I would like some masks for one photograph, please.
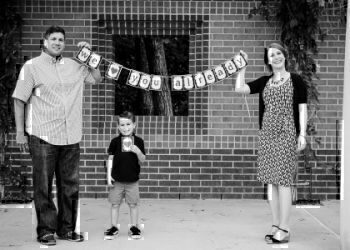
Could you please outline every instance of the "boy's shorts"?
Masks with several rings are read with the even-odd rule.
[[[115,205],[119,205],[121,204],[124,197],[125,197],[126,202],[130,205],[131,204],[138,204],[140,199],[139,194],[139,181],[134,182],[130,183],[123,183],[115,181],[112,188],[110,190],[108,199],[111,204]]]

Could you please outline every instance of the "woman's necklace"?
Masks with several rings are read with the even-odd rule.
[[[271,83],[270,81],[271,86],[279,86],[283,84],[289,75],[288,72],[286,75],[285,73],[283,77],[281,77],[281,75],[278,71],[277,76],[277,80],[273,80],[275,79],[271,78]]]
[[[284,78],[283,77],[278,80],[275,80],[271,79],[271,84],[272,86],[276,86],[281,85],[282,82],[283,84]]]

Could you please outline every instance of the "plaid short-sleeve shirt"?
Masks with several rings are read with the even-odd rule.
[[[23,101],[27,104],[26,107],[25,129],[28,134],[36,136],[54,145],[65,145],[77,143],[81,141],[82,133],[82,97],[84,82],[90,83],[94,83],[95,81],[87,67],[70,58],[65,58],[61,57],[57,59],[52,57],[43,51],[40,56],[26,62],[22,68],[12,97]]]

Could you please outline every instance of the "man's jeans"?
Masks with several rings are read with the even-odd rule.
[[[33,163],[33,176],[34,198],[35,207],[37,215],[37,233],[38,237],[42,236],[47,233],[56,233],[61,236],[70,231],[74,231],[76,223],[79,194],[79,168],[80,150],[79,143],[70,145],[53,145],[46,142],[35,136],[30,136],[30,151]],[[56,183],[58,214],[53,200],[52,189],[54,173],[56,177]]]

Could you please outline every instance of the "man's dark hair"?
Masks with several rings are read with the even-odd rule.
[[[65,30],[62,28],[58,26],[50,26],[46,31],[44,35],[44,38],[47,39],[48,39],[49,36],[53,33],[62,33],[64,36],[65,39]]]
[[[119,119],[122,118],[124,118],[132,120],[133,123],[135,123],[136,119],[135,120],[135,116],[132,112],[126,111],[122,112],[118,117],[118,122],[119,124]]]

